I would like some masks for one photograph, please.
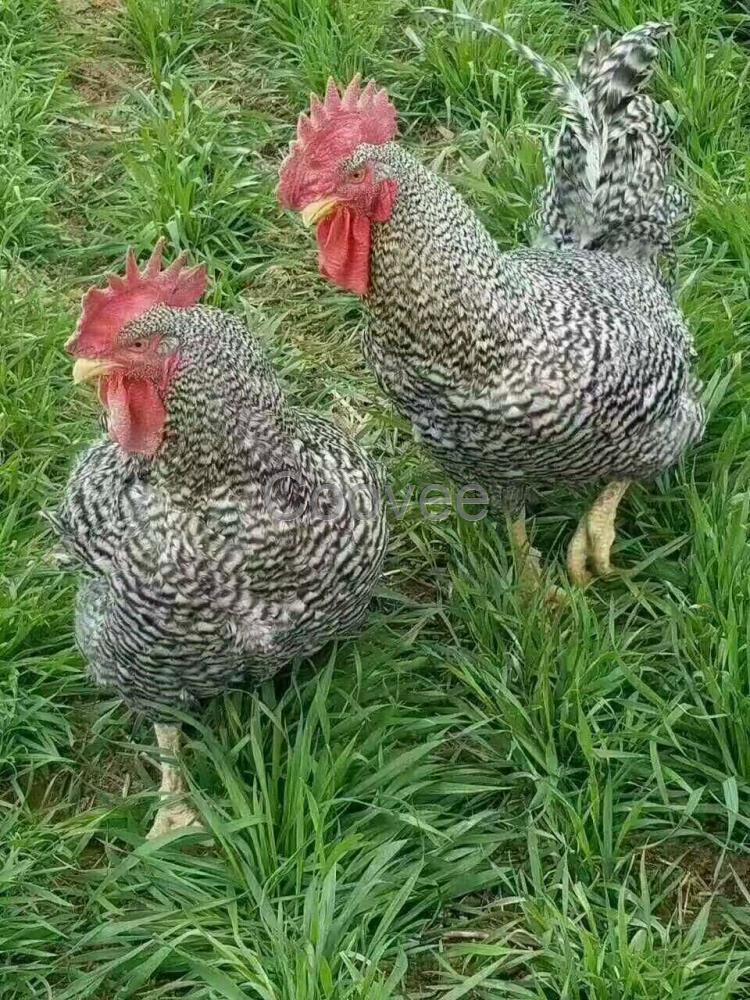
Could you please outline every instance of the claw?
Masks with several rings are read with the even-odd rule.
[[[569,544],[567,555],[567,562],[568,572],[572,583],[577,587],[584,588],[592,581],[592,573],[587,569],[589,538],[587,519],[585,515],[581,520]]]
[[[605,488],[589,510],[582,517],[568,547],[567,560],[568,571],[574,586],[585,587],[592,579],[594,574],[600,577],[612,576],[618,569],[611,563],[611,551],[616,535],[614,522],[618,505],[629,484],[625,482],[613,482]]]
[[[524,597],[529,598],[540,591],[544,592],[544,604],[551,606],[561,606],[567,602],[567,596],[564,590],[554,585],[547,585],[542,565],[540,552],[531,545],[526,533],[525,518],[522,514],[511,523],[510,534],[514,545],[520,590]]]
[[[158,811],[153,824],[145,839],[153,840],[165,834],[180,830],[187,833],[196,832],[203,829],[197,813],[191,807],[180,804],[164,805]]]

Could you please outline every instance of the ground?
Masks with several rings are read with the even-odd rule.
[[[679,296],[694,333],[711,416],[706,438],[676,471],[625,498],[615,558],[633,573],[575,595],[562,610],[519,599],[502,525],[424,520],[414,504],[398,519],[386,575],[366,633],[254,692],[228,694],[191,729],[189,751],[192,796],[212,836],[145,842],[157,784],[151,730],[90,684],[71,637],[73,579],[55,563],[40,511],[58,499],[72,458],[98,430],[95,401],[72,386],[63,344],[75,325],[80,294],[132,246],[145,255],[160,235],[210,265],[212,302],[245,315],[266,342],[291,394],[348,423],[385,464],[397,497],[412,483],[441,481],[365,370],[359,351],[360,305],[321,282],[310,234],[275,204],[276,169],[309,92],[359,69],[387,85],[400,109],[403,139],[462,189],[504,246],[524,240],[555,111],[547,87],[497,41],[439,24],[399,0],[5,0],[0,7],[0,279],[2,467],[0,625],[0,998],[301,1000],[515,998],[715,1000],[750,996],[750,553],[749,379],[739,360],[750,336],[750,82],[742,6],[711,0],[492,0],[472,6],[551,58],[570,61],[590,28],[669,18],[677,23],[676,41],[662,62],[653,89],[674,111],[681,178],[692,196],[696,216],[680,248]],[[538,502],[532,534],[559,583],[564,550],[585,498],[550,490]]]

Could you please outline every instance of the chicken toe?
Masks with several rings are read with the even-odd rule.
[[[520,588],[522,593],[526,596],[530,596],[544,589],[544,603],[552,605],[560,605],[565,599],[565,594],[562,589],[553,585],[547,585],[541,561],[541,555],[538,549],[531,545],[526,528],[525,515],[523,512],[511,522],[509,532],[514,551]]]
[[[576,586],[583,588],[592,580],[592,573],[587,569],[589,541],[588,524],[588,511],[581,519],[569,544],[567,552],[567,563],[568,573],[572,583]]]
[[[584,514],[570,542],[567,555],[568,572],[573,583],[578,586],[586,586],[594,575],[605,577],[616,571],[611,562],[611,549],[616,536],[615,519],[618,506],[629,485],[627,481],[616,481],[607,485],[595,501],[589,511]]]
[[[153,840],[165,834],[181,829],[196,830],[202,827],[197,813],[190,807],[178,802],[164,805],[160,808],[147,835],[147,840]]]

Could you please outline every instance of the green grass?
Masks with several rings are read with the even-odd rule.
[[[750,427],[750,381],[740,358],[750,339],[750,78],[741,7],[718,0],[590,0],[489,0],[471,5],[553,58],[570,58],[593,24],[624,28],[646,19],[675,18],[679,32],[653,86],[675,108],[681,171],[697,213],[680,253],[681,301],[694,331],[711,407],[708,435],[677,471],[626,497],[616,558],[636,574],[576,595],[560,614],[519,603],[502,525],[424,522],[413,508],[395,525],[386,578],[366,633],[252,693],[233,693],[214,703],[192,731],[189,758],[193,794],[214,839],[151,844],[142,839],[155,799],[155,758],[150,728],[89,684],[71,637],[73,580],[55,565],[38,511],[57,499],[73,456],[97,430],[95,407],[72,387],[62,345],[75,323],[80,294],[132,244],[145,253],[161,234],[210,264],[213,301],[244,315],[265,340],[293,396],[354,424],[397,488],[437,475],[377,390],[359,355],[360,305],[320,281],[310,237],[275,205],[275,172],[309,89],[360,70],[388,85],[401,108],[403,137],[464,191],[504,246],[523,239],[541,171],[540,148],[555,119],[547,88],[495,41],[423,18],[412,0],[189,0],[8,0],[0,6],[0,413],[3,447],[0,535],[0,999],[111,1000],[472,1000],[710,1000],[750,996]],[[556,568],[585,498],[550,490],[538,505],[534,540]]]

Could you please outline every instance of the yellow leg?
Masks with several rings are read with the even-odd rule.
[[[616,481],[607,485],[581,519],[569,545],[567,556],[568,572],[573,583],[579,586],[584,586],[592,579],[592,575],[606,576],[615,571],[611,563],[611,550],[615,537],[615,519],[618,506],[629,485],[628,481]]]
[[[154,839],[166,833],[182,828],[200,826],[198,817],[194,810],[173,797],[182,796],[186,791],[186,786],[176,760],[179,752],[181,739],[181,727],[177,725],[167,725],[155,723],[154,727],[159,750],[171,756],[172,760],[162,757],[160,793],[164,801],[158,811],[151,829],[147,835],[147,839]]]
[[[545,587],[545,602],[551,604],[559,604],[564,597],[564,592],[559,588],[554,586],[546,587],[539,551],[531,545],[527,534],[525,512],[523,511],[511,521],[509,531],[518,571],[518,576],[521,592],[527,594],[532,594]]]

